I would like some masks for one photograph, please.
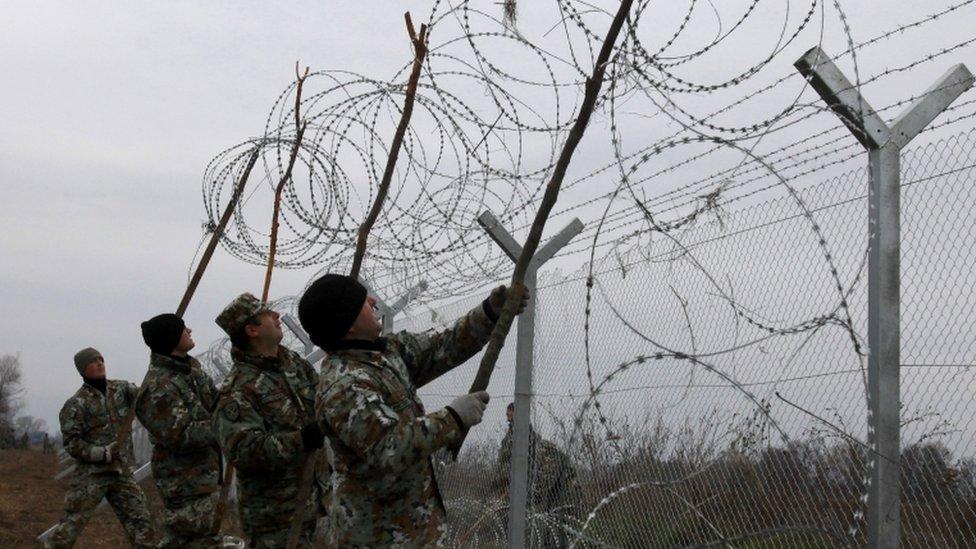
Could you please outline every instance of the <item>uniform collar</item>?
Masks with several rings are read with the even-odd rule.
[[[151,358],[151,364],[157,366],[167,368],[182,373],[190,373],[192,364],[190,356],[182,357],[178,357],[170,355],[164,355],[156,353],[152,353]]]
[[[270,370],[279,371],[283,363],[288,361],[288,354],[286,350],[283,346],[278,346],[278,357],[273,357],[261,356],[249,353],[235,347],[231,348],[231,355],[235,362],[243,362],[265,370]]]
[[[95,379],[89,379],[83,377],[83,387],[87,387],[98,392],[103,395],[107,394],[107,378]]]
[[[375,340],[341,340],[330,346],[329,353],[337,353],[343,351],[353,350],[370,351],[378,352],[382,353],[387,351],[388,341],[385,337],[380,337]]]

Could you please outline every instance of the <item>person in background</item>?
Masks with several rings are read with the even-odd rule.
[[[135,402],[137,387],[130,382],[119,380],[107,380],[104,359],[100,352],[90,347],[80,350],[74,357],[75,367],[83,379],[83,385],[64,403],[59,416],[64,448],[76,461],[74,480],[66,495],[64,516],[46,543],[47,547],[60,548],[72,546],[92,516],[101,499],[106,498],[120,521],[132,546],[139,548],[155,547],[152,522],[146,503],[145,495],[132,476],[133,451],[130,437],[120,444],[117,440],[120,425]]]

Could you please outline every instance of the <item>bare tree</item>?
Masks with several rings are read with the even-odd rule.
[[[0,447],[8,447],[12,445],[14,434],[14,425],[13,420],[21,406],[20,398],[23,392],[21,371],[19,355],[5,355],[0,358]]]
[[[28,415],[16,417],[15,424],[17,436],[26,433],[30,436],[36,433],[41,433],[46,432],[47,425],[45,420]]]

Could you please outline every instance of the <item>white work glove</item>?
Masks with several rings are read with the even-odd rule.
[[[469,429],[482,421],[483,415],[490,397],[486,391],[480,391],[473,393],[459,396],[452,401],[447,407],[454,412],[461,421],[463,428]]]
[[[111,463],[113,458],[113,453],[117,445],[117,442],[113,442],[108,445],[100,447],[94,447],[91,452],[91,460],[96,463]]]

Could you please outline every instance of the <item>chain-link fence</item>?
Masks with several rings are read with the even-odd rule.
[[[530,454],[529,541],[532,546],[788,546],[821,547],[865,544],[865,475],[876,455],[867,447],[866,368],[867,175],[863,169],[790,193],[784,188],[776,197],[733,211],[716,210],[710,218],[673,234],[649,232],[629,254],[614,253],[570,276],[543,276],[537,295]],[[972,247],[976,132],[972,131],[905,153],[902,164],[902,542],[907,547],[968,546],[976,539],[976,404],[976,346],[971,335],[976,327],[976,248]],[[438,472],[450,516],[455,546],[496,546],[506,544],[508,503],[507,403],[513,401],[514,334],[507,344],[489,390],[493,397],[484,423],[473,430],[460,460],[438,459]],[[442,327],[480,303],[482,294],[443,307],[415,307],[396,327],[413,331]],[[478,357],[419,391],[430,409],[442,406],[470,384]]]

